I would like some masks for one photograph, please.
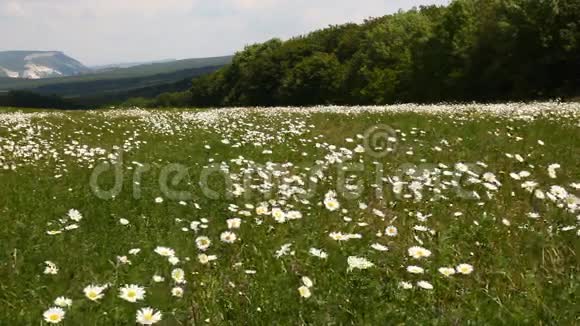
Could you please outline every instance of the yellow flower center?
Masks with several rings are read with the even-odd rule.
[[[53,314],[49,316],[49,319],[52,321],[58,321],[60,317],[58,314]]]

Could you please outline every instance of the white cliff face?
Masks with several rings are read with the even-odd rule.
[[[0,67],[0,71],[3,71],[6,76],[10,78],[19,78],[20,76],[21,75],[17,72],[13,71]]]
[[[38,79],[52,77],[62,76],[63,74],[59,71],[56,70],[49,67],[44,66],[31,63],[27,63],[25,66],[26,70],[22,74],[21,78],[34,79]]]
[[[5,75],[5,77],[12,78],[38,79],[53,77],[63,76],[63,73],[59,71],[49,67],[32,63],[27,63],[24,70],[20,72],[14,71],[1,67],[0,66],[0,71],[4,73],[0,75]]]
[[[0,77],[32,79],[39,79],[75,75],[81,73],[90,71],[79,62],[59,52],[52,51],[46,52],[9,51],[8,51],[6,52],[0,52]]]

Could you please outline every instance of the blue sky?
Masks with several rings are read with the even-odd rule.
[[[420,5],[432,4],[445,5],[450,0],[224,0],[0,0],[0,50],[60,50],[88,65],[127,62],[214,56],[231,54],[248,44],[265,41],[273,37],[287,38],[334,24],[350,22],[360,22],[369,17],[375,17]]]

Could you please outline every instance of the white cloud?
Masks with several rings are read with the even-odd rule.
[[[24,11],[20,3],[15,1],[11,1],[4,3],[0,3],[0,16],[18,17],[24,15]]]
[[[86,15],[87,12],[91,12],[96,16],[114,15],[121,14],[160,14],[167,12],[185,10],[189,10],[196,1],[188,0],[10,0],[9,4],[16,6],[24,13],[28,16],[33,16],[41,14],[42,12],[60,15],[70,17]]]

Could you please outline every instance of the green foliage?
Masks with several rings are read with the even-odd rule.
[[[234,57],[232,65],[228,69],[225,74],[225,82],[231,84],[230,91],[225,100],[225,104],[244,105],[266,105],[274,102],[273,94],[279,86],[282,78],[281,67],[276,59],[277,50],[281,47],[282,42],[276,38],[265,43],[248,46],[245,50]]]
[[[159,94],[187,91],[191,85],[191,78],[204,75],[216,71],[220,67],[204,67],[144,77],[119,79],[109,79],[72,83],[53,84],[36,88],[31,91],[26,90],[16,91],[17,94],[24,93],[36,99],[62,98],[69,102],[75,102],[75,107],[90,108],[115,105],[134,103],[148,103],[148,105],[134,105],[151,107],[166,106],[167,101],[156,101],[155,97],[159,96],[163,99],[175,96],[170,94],[166,97]],[[9,103],[7,97],[0,94],[0,100],[6,105],[17,107],[31,107],[30,100],[25,97],[11,98]],[[183,100],[179,101],[179,106],[186,106],[191,104],[191,96],[187,93],[187,101]],[[56,106],[51,102],[51,106],[47,103],[44,107],[62,108],[62,105]],[[38,101],[35,107],[42,107],[42,101]]]
[[[191,94],[188,92],[176,92],[174,93],[165,93],[160,95],[155,98],[154,105],[157,107],[180,107],[187,106],[191,101]]]
[[[341,82],[341,66],[337,58],[332,54],[317,52],[311,56],[306,57],[295,66],[285,77],[280,88],[280,93],[283,99],[284,103],[298,105],[306,105],[310,103],[321,103],[328,104],[330,100],[337,97]]]
[[[0,107],[14,107],[37,108],[71,109],[78,109],[82,107],[78,103],[64,99],[54,95],[41,95],[26,91],[11,91],[5,94],[0,94]]]
[[[143,108],[154,107],[155,105],[155,100],[142,97],[135,97],[129,99],[122,104],[123,107],[136,107]]]
[[[200,106],[295,105],[311,105],[331,103],[356,104],[381,104],[401,102],[477,101],[523,100],[577,96],[580,72],[580,4],[575,0],[456,0],[446,7],[429,6],[369,20],[360,25],[352,24],[334,26],[283,42],[277,39],[247,47],[234,57],[232,64],[209,76],[195,80],[191,88],[191,104]]]

